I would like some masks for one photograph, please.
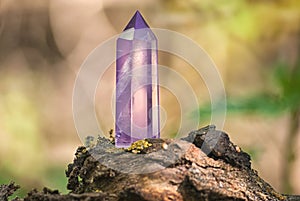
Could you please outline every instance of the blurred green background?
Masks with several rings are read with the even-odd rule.
[[[92,0],[88,1],[78,0],[71,1],[47,0],[40,1],[32,0],[1,0],[0,5],[0,183],[16,182],[21,185],[20,195],[34,187],[40,188],[46,186],[66,192],[66,179],[64,173],[67,164],[71,162],[77,146],[82,144],[75,130],[72,115],[72,92],[76,74],[85,58],[98,44],[120,32],[138,8],[152,27],[170,29],[184,34],[194,40],[208,52],[217,66],[225,85],[228,101],[227,116],[224,129],[235,143],[251,154],[254,168],[258,170],[259,174],[277,190],[283,193],[300,193],[300,127],[300,0],[234,0],[230,1],[220,0],[143,0]],[[189,81],[195,91],[200,91],[201,126],[207,124],[210,115],[209,94],[201,77],[195,76],[189,65],[178,58],[161,52],[160,63],[176,70]],[[107,116],[111,111],[109,98],[101,98],[112,94],[114,83],[114,69],[112,65],[101,81],[102,86],[96,97],[99,123],[104,131],[113,128],[113,118]],[[180,111],[175,95],[161,88],[161,103],[168,115],[168,120],[163,133],[175,133],[179,122]]]

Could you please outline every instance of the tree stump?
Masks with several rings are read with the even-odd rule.
[[[73,163],[68,165],[66,172],[68,179],[67,187],[71,192],[66,195],[60,195],[58,191],[52,191],[46,188],[41,193],[34,189],[24,199],[25,201],[42,200],[56,201],[60,200],[119,201],[170,201],[233,200],[299,200],[299,196],[291,196],[283,195],[275,191],[271,186],[258,176],[257,172],[251,168],[250,156],[232,143],[226,133],[216,130],[214,126],[209,126],[192,132],[188,136],[179,140],[171,139],[145,139],[129,149],[120,149],[115,147],[111,140],[99,137],[95,140],[90,139],[87,147],[78,147]]]

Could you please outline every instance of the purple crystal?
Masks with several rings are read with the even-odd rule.
[[[117,147],[128,147],[135,141],[146,138],[159,138],[160,134],[159,101],[158,76],[157,65],[157,39],[143,18],[141,14],[137,11],[117,40],[116,80],[116,114],[115,118],[116,130],[116,138],[115,142]]]

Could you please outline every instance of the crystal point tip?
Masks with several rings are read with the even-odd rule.
[[[125,28],[124,31],[130,29],[130,28],[139,29],[149,28],[149,27],[145,20],[139,11],[137,10]]]

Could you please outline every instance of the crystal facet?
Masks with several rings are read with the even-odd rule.
[[[143,18],[139,11],[137,11],[117,40],[116,80],[116,104],[115,129],[116,135],[115,141],[117,147],[128,147],[135,141],[146,138],[159,138],[160,134],[159,101],[157,51],[157,39]]]

